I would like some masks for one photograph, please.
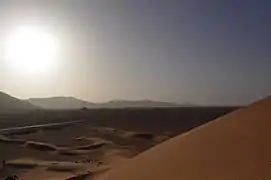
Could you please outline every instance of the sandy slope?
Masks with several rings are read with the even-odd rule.
[[[171,180],[175,179],[192,180],[265,180],[271,179],[271,128],[270,124],[271,120],[271,96],[246,108],[238,110],[225,116],[193,130],[188,133],[173,138],[139,155],[121,167],[110,170],[98,180],[118,180],[122,179],[129,180],[163,180],[167,179]]]
[[[10,177],[15,174],[22,180],[27,180],[34,176],[36,180],[53,179],[65,180],[72,179],[84,179],[88,176],[92,178],[95,176],[102,174],[110,168],[117,167],[141,152],[169,138],[167,134],[156,134],[119,129],[103,126],[95,127],[88,123],[89,122],[82,122],[49,126],[31,126],[24,128],[9,129],[5,131],[0,132],[0,180]]]

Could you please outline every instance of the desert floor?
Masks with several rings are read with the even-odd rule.
[[[0,180],[16,175],[23,180],[33,179],[37,180],[50,179],[83,179],[87,177],[97,177],[108,170],[123,164],[142,152],[174,136],[185,132],[209,121],[216,117],[232,111],[237,108],[194,108],[152,109],[142,110],[144,109],[105,110],[69,111],[45,111],[33,112],[26,114],[16,114],[2,115],[0,119],[2,129],[16,126],[34,125],[40,123],[64,122],[74,120],[83,120],[85,121],[61,125],[43,126],[36,128],[27,128],[20,130],[0,131],[0,157],[1,161]]]

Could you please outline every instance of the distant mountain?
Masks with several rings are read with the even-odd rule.
[[[167,102],[162,102],[146,100],[138,101],[117,100],[107,102],[103,103],[94,103],[86,101],[81,100],[73,97],[53,97],[49,98],[32,98],[27,101],[34,105],[41,107],[45,109],[78,109],[86,107],[87,108],[124,108],[145,107],[172,107],[181,106],[179,105]]]
[[[7,112],[21,111],[28,110],[33,110],[38,108],[36,107],[30,103],[26,101],[21,100],[11,96],[5,93],[0,91],[0,113]]]
[[[147,100],[134,101],[120,100],[113,100],[115,101],[110,101],[105,103],[101,103],[95,104],[98,106],[104,108],[130,108],[143,107],[147,108],[148,107],[174,107],[179,106],[176,104],[167,102],[163,102]]]
[[[26,100],[30,103],[36,106],[38,106],[45,109],[79,109],[84,107],[89,108],[94,108],[95,106],[95,104],[90,102],[85,101],[72,97],[52,97],[48,98],[33,98]]]

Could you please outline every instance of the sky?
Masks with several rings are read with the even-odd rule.
[[[102,102],[115,99],[126,99],[131,100],[148,99],[181,103],[193,103],[203,105],[236,105],[245,104],[268,95],[271,90],[270,78],[271,74],[271,1],[266,0],[141,0],[35,0],[0,0],[0,90],[22,99],[33,97],[71,96],[95,102]],[[6,66],[3,41],[13,27],[29,25],[37,25],[49,29],[51,33],[59,39],[61,51],[53,69],[48,74],[40,76],[35,74],[27,76],[12,71]]]

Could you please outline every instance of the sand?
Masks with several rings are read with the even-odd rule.
[[[129,180],[163,180],[167,179],[171,180],[175,179],[194,180],[265,180],[271,178],[271,145],[270,141],[271,137],[271,128],[270,124],[271,120],[271,96],[247,107],[234,112],[219,118],[207,124],[201,126],[185,134],[180,135],[142,153],[126,163],[116,168],[111,169],[99,178],[99,180],[118,180],[122,179]]]
[[[271,101],[271,97],[245,108],[241,109],[173,138],[174,133],[166,131],[157,133],[149,131],[139,131],[135,129],[125,129],[120,127],[96,126],[87,122],[74,124],[67,126],[50,127],[19,131],[15,133],[5,133],[0,136],[1,158],[6,160],[0,171],[0,179],[16,174],[23,180],[33,179],[38,180],[118,180],[122,179],[129,180],[156,179],[188,179],[192,180],[203,179],[232,179],[237,180],[266,179],[271,177],[270,161],[271,157],[271,146],[268,141],[271,136],[271,129],[269,125]]]
[[[59,126],[56,128],[47,126],[44,128],[35,128],[31,127],[31,130],[25,129],[13,131],[5,131],[0,137],[1,155],[1,159],[6,161],[3,166],[1,163],[0,178],[1,179],[17,174],[21,180],[28,180],[35,177],[35,180],[54,179],[84,179],[88,177],[93,178],[104,173],[113,167],[117,167],[138,154],[160,142],[157,141],[161,136],[170,137],[163,134],[147,134],[143,132],[139,132],[103,126],[97,126],[95,127],[90,124],[84,122],[63,126]]]

